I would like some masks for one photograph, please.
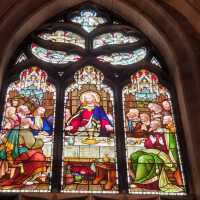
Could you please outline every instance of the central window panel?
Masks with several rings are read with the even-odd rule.
[[[63,160],[63,186],[62,190],[65,192],[76,192],[78,191],[114,193],[118,192],[117,179],[115,140],[115,129],[113,93],[112,89],[103,83],[104,77],[100,71],[91,66],[86,66],[75,73],[75,82],[65,89],[65,95],[64,127],[63,129],[64,137]]]

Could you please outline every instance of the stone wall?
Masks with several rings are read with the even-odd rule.
[[[200,86],[200,61],[199,57],[200,53],[200,42],[199,37],[200,29],[197,9],[188,4],[186,5],[186,0],[170,0],[168,1],[162,0],[90,0],[122,16],[127,21],[140,29],[147,36],[160,52],[169,68],[171,78],[176,88],[177,97],[182,125],[184,130],[181,134],[181,138],[186,165],[188,166],[188,182],[191,196],[195,195],[197,199],[200,199],[200,161],[199,157],[200,153],[200,125],[199,121],[200,117],[200,94],[199,90]],[[21,42],[34,30],[41,24],[51,17],[64,10],[85,1],[86,0],[41,0],[37,1],[29,0],[1,0],[0,7],[0,42],[1,46],[0,51],[0,85],[4,76],[4,70],[7,66],[9,60]],[[63,199],[66,197],[60,194],[55,196],[49,194],[49,199]],[[119,196],[115,198],[127,198],[126,195]],[[86,198],[92,198],[90,195]],[[184,7],[185,11],[181,11]],[[196,12],[195,16],[192,12]],[[21,198],[25,198],[22,194]]]

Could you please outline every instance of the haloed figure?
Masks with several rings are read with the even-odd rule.
[[[81,102],[81,105],[72,117],[70,117],[67,123],[66,131],[67,131],[71,134],[79,134],[85,132],[93,132],[100,133],[99,137],[100,136],[106,136],[104,137],[110,136],[110,133],[112,133],[114,129],[113,128],[112,123],[109,119],[108,115],[105,112],[103,108],[99,105],[100,101],[100,97],[97,93],[92,91],[82,93],[80,98]]]

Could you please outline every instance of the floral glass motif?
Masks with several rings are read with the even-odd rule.
[[[113,109],[113,92],[110,87],[102,83],[104,76],[100,71],[91,66],[86,66],[74,74],[75,82],[65,90],[65,96],[64,125],[64,139],[63,162],[63,192],[75,192],[108,193],[116,193],[118,189],[116,162],[115,139],[114,112]]]
[[[46,49],[37,45],[38,44],[32,43],[31,48],[32,54],[38,58],[46,62],[52,63],[55,64],[65,64],[71,62],[76,62],[80,60],[82,58],[78,55],[74,54],[68,54],[65,52],[61,51],[57,51]]]
[[[124,34],[120,32],[112,32],[110,33],[106,33],[96,37],[93,42],[93,48],[96,48],[107,45],[124,44],[133,43],[137,42],[139,39],[133,36],[127,36]]]
[[[161,68],[162,68],[160,64],[160,63],[157,58],[153,57],[152,56],[151,63],[153,64]]]
[[[23,62],[28,59],[25,53],[21,53],[17,58],[15,64],[18,64]]]
[[[0,191],[4,192],[29,191],[43,191],[41,192],[50,191],[51,166],[52,156],[52,146],[54,127],[54,117],[55,109],[56,91],[54,86],[47,81],[47,73],[37,67],[32,67],[21,72],[19,81],[16,81],[10,84],[7,90],[3,118],[0,133]]]
[[[113,53],[110,55],[101,55],[97,57],[98,60],[102,62],[107,62],[113,65],[128,65],[139,62],[140,61],[144,59],[147,53],[146,48],[142,48],[135,50],[131,52],[125,53]]]
[[[98,16],[97,12],[93,11],[95,10],[90,9],[88,10],[83,10],[81,11],[79,16],[75,16],[71,18],[71,20],[72,22],[80,24],[83,29],[87,32],[89,33],[90,32],[94,30],[98,25],[104,24],[108,21],[105,18],[101,17]]]
[[[169,194],[184,195],[185,193],[185,185],[182,170],[182,165],[177,137],[171,98],[168,89],[161,85],[156,75],[146,70],[141,70],[131,76],[131,83],[123,88],[123,101],[126,141],[128,171],[129,193],[135,193],[144,194],[148,192],[150,194],[164,194],[171,195]]]
[[[75,33],[69,31],[57,30],[57,31],[50,33],[42,33],[38,35],[41,38],[45,40],[48,40],[53,42],[64,43],[73,44],[79,46],[83,48],[85,48],[85,41],[82,37]]]

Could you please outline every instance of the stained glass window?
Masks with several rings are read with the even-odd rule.
[[[147,70],[141,70],[131,76],[131,83],[123,88],[123,100],[126,142],[127,156],[129,189],[130,193],[135,193],[144,194],[148,192],[152,194],[185,194],[185,185],[182,170],[182,162],[180,156],[179,147],[177,139],[176,126],[174,119],[171,96],[169,90],[159,83],[157,75]]]
[[[63,191],[70,192],[78,192],[82,191],[107,193],[106,192],[116,193],[118,189],[117,184],[116,159],[115,144],[115,134],[114,111],[113,107],[114,101],[113,96],[113,92],[110,87],[102,83],[104,76],[100,71],[91,66],[87,66],[75,73],[75,83],[68,87],[65,92],[64,132],[63,165]]]
[[[85,40],[80,36],[79,35],[69,31],[57,30],[57,31],[50,33],[42,33],[38,35],[41,39],[48,40],[53,42],[66,43],[73,44],[79,46],[83,48],[85,48]]]
[[[6,70],[6,84],[10,83],[3,88],[2,95],[6,96],[2,113],[0,135],[0,191],[27,192],[45,192],[56,191],[66,193],[108,193],[112,194],[126,191],[130,194],[185,195],[187,189],[183,174],[183,164],[181,158],[178,140],[180,122],[173,111],[175,98],[170,95],[170,91],[162,83],[172,84],[167,79],[169,71],[154,46],[136,27],[132,27],[121,18],[89,2],[62,12],[42,25],[28,36],[17,50]],[[17,80],[18,69],[21,72]],[[166,78],[162,82],[162,77]]]
[[[127,36],[122,33],[118,32],[113,32],[111,33],[106,33],[96,37],[93,42],[93,48],[97,48],[102,46],[116,44],[114,45],[119,44],[125,44],[134,43],[138,41],[139,39],[137,37],[131,36]]]
[[[0,145],[0,191],[44,191],[50,191],[51,187],[50,185],[52,154],[52,146],[54,127],[54,117],[55,109],[56,91],[54,85],[53,85],[47,81],[47,73],[37,67],[32,67],[21,72],[19,81],[16,81],[10,84],[7,90],[5,102],[3,118],[0,133],[1,140]]]
[[[65,52],[61,51],[57,51],[46,49],[37,45],[38,44],[32,43],[31,48],[31,52],[32,50],[33,55],[42,60],[46,62],[52,63],[55,64],[66,64],[66,63],[79,61],[82,58],[78,55],[74,54],[68,54]]]
[[[98,60],[102,62],[107,62],[113,65],[128,65],[139,62],[140,61],[144,59],[146,55],[146,50],[145,48],[141,48],[141,49],[136,50],[132,52],[124,53],[113,53],[109,56],[110,55],[101,55],[97,57]]]
[[[71,20],[72,22],[80,24],[83,29],[87,32],[89,33],[90,32],[94,30],[98,25],[104,24],[108,21],[105,18],[98,16],[98,14],[95,10],[91,9],[86,9],[88,10],[84,10],[80,11],[80,15],[79,16],[75,16],[71,18]]]

